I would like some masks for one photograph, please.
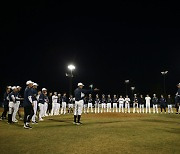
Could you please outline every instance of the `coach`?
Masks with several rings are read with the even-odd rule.
[[[78,125],[82,124],[80,121],[82,112],[83,104],[84,103],[83,100],[86,93],[89,93],[94,91],[98,91],[98,89],[96,88],[93,90],[89,90],[83,89],[84,85],[82,83],[78,83],[78,88],[76,88],[74,92],[75,98],[75,107],[74,116],[74,120],[73,124],[77,124]],[[78,120],[76,123],[76,119],[78,118]]]
[[[24,128],[29,129],[33,128],[29,125],[31,119],[34,114],[33,106],[33,102],[32,97],[33,97],[33,93],[32,89],[33,83],[32,81],[27,81],[26,84],[27,86],[24,92],[24,104],[23,102],[24,110]]]

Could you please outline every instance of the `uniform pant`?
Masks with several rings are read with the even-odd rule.
[[[147,112],[151,113],[150,104],[151,103],[146,103],[146,113],[149,113]]]
[[[118,112],[117,105],[117,103],[113,103],[113,113],[114,111]]]
[[[180,103],[176,103],[175,105],[177,114],[179,110],[180,113],[180,104],[179,106]]]
[[[99,113],[100,106],[99,102],[98,104],[95,104],[95,113]]]
[[[33,105],[34,115],[32,117],[32,121],[35,122],[36,121],[35,117],[36,119],[37,109],[37,101],[33,101]]]
[[[83,104],[84,103],[83,100],[79,100],[81,101],[75,101],[75,106],[74,115],[77,115],[75,116],[80,115],[82,114]]]
[[[129,103],[125,103],[125,114],[126,112],[130,113],[130,104]]]
[[[44,116],[48,116],[47,112],[48,108],[48,103],[45,102],[44,105]]]
[[[44,104],[40,103],[39,104],[39,111],[40,109],[39,114],[39,119],[42,119],[44,116]]]
[[[158,113],[158,105],[157,104],[153,104],[153,113]]]
[[[119,112],[125,113],[124,112],[124,110],[123,103],[119,103]]]
[[[169,104],[168,107],[168,113],[173,113],[172,104]]]
[[[144,104],[140,104],[139,107],[140,109],[140,113],[144,113]]]
[[[12,115],[14,111],[14,102],[10,101],[12,102],[9,102],[9,108],[8,119],[8,123],[12,123]]]
[[[111,103],[107,103],[107,112],[111,112]]]
[[[12,120],[13,122],[17,121],[16,116],[17,113],[19,109],[20,101],[16,101],[18,102],[14,103],[14,110],[12,116]]]
[[[66,102],[62,102],[61,114],[66,114]]]
[[[24,107],[24,124],[25,124],[29,123],[31,119],[34,114],[33,108],[31,104],[30,106],[28,106]]]
[[[87,113],[87,104],[84,104],[83,107],[84,113]]]
[[[89,108],[91,108],[91,114],[93,111],[92,103],[88,103],[88,107],[87,111],[89,114]]]
[[[165,113],[166,113],[166,105],[165,104],[161,104],[160,106],[161,110],[161,114],[162,112],[163,108]]]
[[[56,103],[53,102],[52,105],[51,115],[55,115],[56,107]]]
[[[102,103],[101,109],[101,113],[104,112],[106,112],[105,108],[106,110],[106,103]]]
[[[2,117],[2,119],[6,118],[7,112],[9,111],[9,107],[8,104],[4,104],[4,110],[1,117]]]
[[[137,112],[138,114],[139,112],[138,107],[138,103],[133,103],[133,113]]]

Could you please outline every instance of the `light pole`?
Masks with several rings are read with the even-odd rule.
[[[129,84],[129,80],[125,80],[126,90],[126,96],[127,94],[127,85]]]
[[[164,95],[166,95],[166,89],[165,76],[167,75],[168,71],[164,71],[160,73],[163,75],[163,85]]]
[[[134,94],[135,87],[131,87],[132,95],[133,98],[133,92]]]
[[[69,83],[70,81],[69,86],[69,94],[72,95],[72,81],[73,75],[73,71],[75,68],[75,66],[71,64],[69,65],[68,66],[69,71],[70,69],[70,74],[67,74],[65,75],[69,77]]]

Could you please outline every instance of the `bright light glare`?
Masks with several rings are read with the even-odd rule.
[[[68,65],[68,69],[73,70],[75,69],[75,66],[73,65]]]

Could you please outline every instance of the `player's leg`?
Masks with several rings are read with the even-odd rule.
[[[133,113],[135,113],[135,103],[133,103]]]
[[[75,105],[74,114],[74,122],[72,123],[76,124],[77,120],[76,122],[78,111],[78,102],[80,101],[75,101]]]

